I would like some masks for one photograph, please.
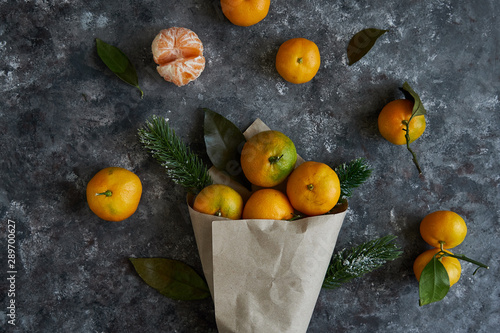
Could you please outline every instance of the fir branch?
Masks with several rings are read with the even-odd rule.
[[[347,163],[345,163],[335,168],[335,171],[339,177],[341,190],[341,194],[340,198],[351,197],[353,189],[358,187],[366,181],[370,177],[372,170],[364,158],[359,158]]]
[[[190,191],[199,191],[206,186],[210,185],[212,181],[207,168],[197,155],[191,152],[190,148],[186,146],[169,126],[168,121],[163,118],[154,115],[151,120],[147,121],[144,127],[138,130],[139,140],[143,145],[162,166],[166,168],[167,175],[173,182],[182,186]]]
[[[332,258],[323,283],[323,288],[332,289],[339,287],[342,284],[372,271],[380,267],[387,262],[398,258],[403,253],[393,241],[397,238],[391,234],[365,243],[350,249],[344,249],[335,254]]]

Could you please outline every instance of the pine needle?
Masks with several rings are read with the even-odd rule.
[[[166,168],[167,175],[173,182],[182,186],[189,191],[199,192],[203,188],[211,184],[212,180],[205,165],[197,155],[191,152],[190,148],[186,146],[169,126],[168,121],[161,117],[153,116],[151,120],[147,121],[144,127],[138,130],[139,140],[143,145],[162,166]]]
[[[335,168],[335,171],[339,177],[341,190],[341,198],[351,197],[353,189],[358,187],[365,182],[371,176],[372,170],[364,158],[359,158],[347,163],[345,163]]]
[[[343,249],[333,256],[326,274],[322,287],[328,289],[334,289],[347,282],[379,268],[387,262],[398,258],[403,253],[394,242],[397,237],[392,235],[388,235],[365,243],[350,249]]]

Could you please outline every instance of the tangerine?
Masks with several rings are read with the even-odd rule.
[[[462,217],[455,212],[443,210],[444,211],[436,211],[425,216],[420,225],[420,233],[425,242],[434,247],[440,248],[441,244],[443,244],[443,248],[450,249],[462,243],[466,236],[467,232],[467,227]]]
[[[310,216],[320,215],[328,212],[336,205],[340,197],[340,182],[338,176],[334,170],[327,165],[320,162],[309,161],[303,163],[296,168],[290,175],[287,182],[286,191],[289,199],[293,207],[300,212]]]
[[[378,117],[378,127],[381,134],[386,140],[396,145],[402,145],[407,143],[405,135],[406,135],[406,123],[410,120],[413,110],[414,102],[407,99],[399,99],[390,102],[386,105],[384,107]],[[417,139],[424,133],[426,126],[426,121],[424,115],[420,115],[412,118],[408,126],[409,144]]]
[[[231,219],[238,219],[241,217],[243,206],[243,200],[240,194],[229,186],[220,184],[213,184],[202,189],[195,199],[193,205],[193,209],[201,213],[225,217]]]
[[[160,31],[153,41],[152,46],[153,60],[158,64],[157,69],[158,73],[167,81],[174,83],[178,86],[182,86],[198,78],[201,74],[205,67],[205,59],[203,55],[203,45],[197,34],[189,29],[180,27],[172,27]]]
[[[241,166],[245,176],[252,184],[263,187],[273,187],[284,181],[288,175],[292,172],[297,160],[297,154],[295,146],[291,139],[284,134],[278,131],[268,130],[259,133],[251,137],[244,145],[241,154]]]
[[[313,79],[317,72],[320,66],[320,53],[317,45],[313,42],[304,38],[293,38],[283,43],[279,48],[276,57],[276,68],[279,74],[287,81],[295,84],[299,84],[307,82]]]
[[[255,24],[259,22],[264,19],[267,15],[269,10],[270,4],[270,0],[221,0],[221,6],[223,13],[229,20],[232,23],[239,26],[250,26]]]
[[[285,220],[291,219],[294,215],[294,210],[287,197],[285,194],[277,190],[268,188],[266,189],[261,189],[256,191],[250,196],[245,205],[243,211],[242,219],[262,219]]]
[[[87,184],[86,193],[87,201],[90,208],[97,216],[104,220],[111,221],[121,221],[131,216],[137,209],[142,193],[142,185],[138,176],[132,172],[123,168],[117,167],[109,167],[99,171]]]
[[[451,286],[456,283],[459,279],[461,275],[461,265],[458,259],[452,257],[445,256],[438,258],[445,268],[448,274],[450,285]],[[437,247],[426,251],[420,254],[416,259],[414,263],[413,268],[417,281],[420,281],[420,277],[422,272],[425,267],[430,261],[434,255],[440,251]],[[449,251],[444,251],[451,254],[453,254]]]

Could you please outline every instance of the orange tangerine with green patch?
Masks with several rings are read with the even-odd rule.
[[[259,133],[250,138],[245,144],[241,153],[241,167],[247,179],[253,184],[262,187],[273,187],[283,182],[286,178],[293,170],[297,160],[297,154],[295,146],[291,139],[280,131],[267,130]]]

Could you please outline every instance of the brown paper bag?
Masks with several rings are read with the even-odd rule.
[[[293,221],[263,220],[232,220],[200,213],[193,210],[191,197],[188,201],[189,212],[205,277],[209,286],[215,306],[215,315],[219,333],[230,332],[306,332],[333,252],[336,241],[346,213],[347,205],[343,206],[339,213],[311,217]],[[213,182],[226,184],[241,192],[245,199],[250,193],[227,177],[211,168]],[[248,138],[260,131],[269,128],[258,119],[244,134]]]

